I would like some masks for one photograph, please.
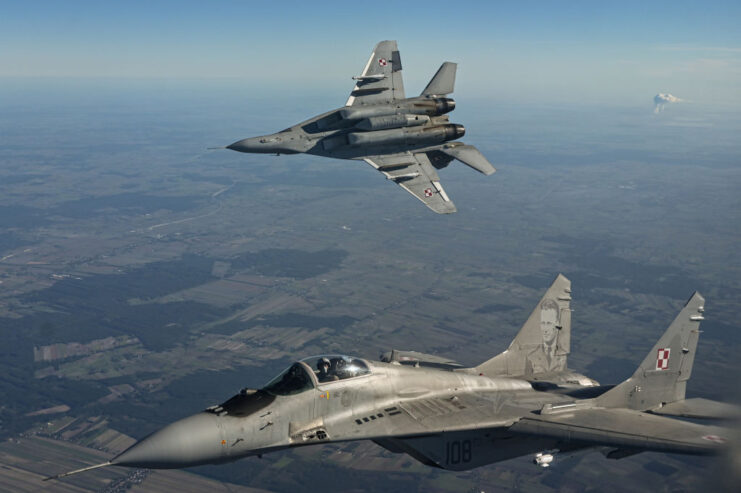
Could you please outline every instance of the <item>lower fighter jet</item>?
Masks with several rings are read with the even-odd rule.
[[[317,356],[298,361],[260,389],[245,389],[225,402],[175,422],[145,438],[106,463],[55,476],[57,478],[98,467],[179,468],[230,461],[300,446],[368,439],[392,452],[406,454],[427,465],[450,470],[464,470],[529,454],[537,465],[548,467],[556,455],[589,449],[600,449],[607,458],[618,459],[645,451],[700,455],[715,454],[727,448],[729,428],[672,419],[677,416],[704,419],[726,419],[736,417],[739,409],[728,404],[685,396],[685,386],[691,374],[704,308],[704,298],[695,292],[631,377],[619,384],[605,386],[568,368],[571,320],[569,279],[559,274],[506,351],[474,368],[466,368],[448,359],[410,351],[392,351],[382,355],[380,363],[343,355]]]
[[[381,41],[374,49],[361,75],[354,77],[356,83],[345,106],[314,117],[274,134],[244,139],[230,145],[225,148],[246,153],[283,154],[305,153],[341,159],[363,160],[416,197],[436,213],[453,213],[457,210],[441,185],[437,172],[455,158],[487,176],[496,170],[475,147],[454,140],[464,136],[465,130],[462,125],[449,123],[447,113],[455,109],[455,101],[445,96],[453,92],[457,64],[445,62],[419,96],[406,99],[403,86],[401,61],[396,41]]]

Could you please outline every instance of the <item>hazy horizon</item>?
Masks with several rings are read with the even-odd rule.
[[[312,4],[287,2],[282,9],[250,2],[170,2],[113,4],[82,1],[64,3],[41,1],[6,5],[0,23],[0,83],[10,77],[42,77],[233,78],[258,87],[273,87],[314,92],[324,87],[348,91],[352,80],[362,69],[374,44],[383,39],[396,39],[400,47],[408,92],[419,91],[444,60],[459,62],[458,94],[523,102],[639,102],[663,91],[695,103],[741,105],[741,35],[737,29],[741,8],[737,2],[694,3],[690,2],[623,2],[615,6],[583,1],[558,4],[547,2],[508,4],[493,2],[468,2],[452,6],[446,2],[376,2],[364,7],[334,1]]]
[[[390,349],[425,351],[473,366],[504,350],[557,273],[573,281],[573,332],[569,368],[609,385],[628,378],[695,289],[708,299],[687,396],[738,402],[741,204],[741,36],[738,3],[516,3],[377,2],[362,6],[344,2],[261,4],[249,2],[34,2],[4,5],[0,25],[0,375],[0,455],[0,490],[38,489],[44,476],[104,461],[163,425],[223,401],[244,387],[258,388],[290,361],[331,351],[373,358]],[[43,485],[85,491],[132,487],[165,492],[175,484],[185,493],[227,488],[231,491],[313,491],[319,483],[332,490],[456,492],[475,491],[709,491],[722,472],[716,459],[649,452],[614,461],[595,453],[580,454],[544,471],[523,457],[462,473],[433,469],[367,442],[298,448],[218,466],[167,472],[108,468]],[[206,149],[279,130],[344,104],[376,41],[398,39],[407,97],[418,94],[443,60],[459,62],[452,122],[466,126],[465,143],[476,146],[498,170],[487,177],[455,161],[438,174],[458,213],[439,216],[363,162],[304,155],[265,155]]]

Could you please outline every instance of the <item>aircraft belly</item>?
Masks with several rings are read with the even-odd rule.
[[[366,157],[376,155],[389,155],[429,147],[429,144],[423,145],[410,145],[396,144],[379,147],[380,146],[364,146],[354,147],[346,144],[347,140],[346,134],[342,134],[336,136],[330,137],[329,150],[324,143],[328,139],[323,139],[322,144],[311,149],[306,153],[339,159],[360,160]]]
[[[462,471],[540,451],[555,448],[557,441],[552,439],[541,439],[533,437],[516,437],[508,436],[505,429],[490,429],[486,430],[443,433],[434,436],[393,440],[391,446],[396,450],[400,450],[410,455],[424,464],[450,470]]]

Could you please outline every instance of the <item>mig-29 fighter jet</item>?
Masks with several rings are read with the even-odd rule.
[[[174,423],[145,438],[106,463],[63,474],[58,477],[110,465],[146,468],[180,468],[211,463],[221,463],[299,446],[369,439],[392,452],[407,454],[428,466],[461,471],[531,453],[535,464],[548,467],[556,453],[567,454],[586,449],[599,449],[607,458],[618,459],[645,451],[703,455],[716,454],[727,447],[729,429],[671,418],[724,419],[734,417],[739,410],[734,406],[704,399],[685,398],[685,386],[691,374],[704,310],[704,298],[695,292],[632,376],[620,384],[604,386],[568,368],[571,332],[570,281],[559,274],[506,351],[473,368],[466,368],[448,359],[410,351],[392,351],[383,355],[381,363],[342,355],[317,356],[298,361],[259,390],[245,389],[225,402]]]
[[[447,97],[454,89],[456,63],[445,62],[419,96],[406,99],[403,85],[401,61],[396,41],[382,41],[376,45],[361,75],[354,77],[356,83],[345,106],[317,116],[274,134],[240,140],[225,148],[247,153],[284,154],[305,153],[341,159],[363,160],[416,197],[435,212],[443,214],[456,212],[456,208],[442,187],[437,171],[456,159],[488,176],[496,170],[475,147],[454,140],[464,136],[465,130],[462,125],[450,123],[447,114],[455,108],[455,101]]]

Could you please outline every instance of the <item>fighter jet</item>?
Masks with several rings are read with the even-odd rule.
[[[243,139],[226,147],[244,153],[287,154],[304,153],[341,159],[363,160],[416,197],[435,212],[443,214],[456,212],[456,208],[441,185],[437,171],[456,159],[486,175],[494,173],[495,169],[475,147],[454,140],[466,134],[463,125],[450,123],[447,114],[455,108],[455,101],[445,96],[453,92],[457,65],[448,61],[443,64],[419,96],[406,99],[403,85],[401,61],[396,41],[383,41],[377,44],[360,75],[353,77],[355,85],[345,106],[314,117],[274,134]]]
[[[178,421],[145,438],[106,463],[55,476],[60,477],[94,468],[114,465],[141,468],[179,468],[230,461],[301,446],[369,439],[393,453],[405,453],[428,466],[459,471],[530,454],[536,464],[547,468],[557,455],[597,449],[610,459],[618,459],[646,451],[702,455],[715,454],[727,448],[729,429],[671,418],[722,419],[736,417],[739,409],[728,404],[697,398],[685,399],[685,386],[691,374],[704,308],[704,298],[695,292],[631,377],[617,385],[604,385],[567,367],[571,336],[570,281],[559,274],[506,351],[473,368],[466,368],[446,358],[410,351],[389,351],[377,361],[337,354],[314,356],[294,363],[260,389],[245,389],[225,402]]]

